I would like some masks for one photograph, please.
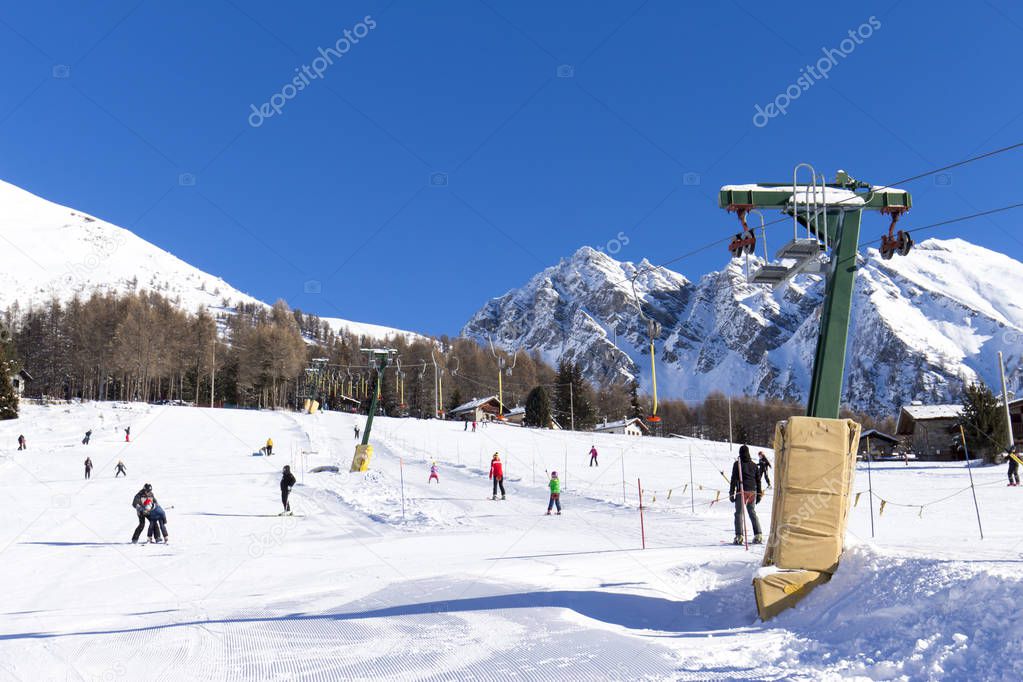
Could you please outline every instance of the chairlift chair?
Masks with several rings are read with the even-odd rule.
[[[775,261],[784,261],[771,263],[767,250],[765,225],[761,214],[761,235],[764,245],[764,262],[748,279],[755,284],[765,284],[777,288],[799,273],[820,273],[823,268],[823,257],[828,251],[827,236],[828,205],[826,179],[809,164],[801,163],[794,167],[789,206],[783,210],[793,216],[793,237],[776,252]],[[730,242],[729,250],[733,257],[751,254],[750,243],[755,247],[756,237],[747,225],[745,216],[755,209],[753,204],[735,204],[727,207],[728,211],[737,213],[744,232]],[[807,168],[810,173],[810,183],[803,185],[797,183],[800,168]]]

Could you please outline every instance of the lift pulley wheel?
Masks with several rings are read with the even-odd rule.
[[[756,238],[753,232],[747,230],[742,233],[737,234],[728,245],[728,249],[733,258],[737,258],[745,255],[749,255],[754,253],[756,245]]]

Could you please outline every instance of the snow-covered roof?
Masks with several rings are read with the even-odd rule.
[[[898,443],[899,439],[896,437],[886,433],[873,429],[869,429],[862,432],[860,438],[861,441],[867,438],[874,438],[888,441],[894,443]]]
[[[520,414],[525,414],[525,406],[519,406],[505,412],[505,416],[516,416]]]
[[[913,420],[920,420],[944,418],[956,418],[961,414],[963,407],[961,404],[945,404],[943,405],[911,405],[903,406],[902,410]]]
[[[459,406],[450,411],[449,414],[455,414],[472,410],[477,408],[491,401],[498,401],[497,396],[494,395],[483,398],[474,399]]]
[[[600,431],[625,428],[626,426],[637,423],[644,429],[647,429],[647,427],[640,418],[631,418],[598,424],[594,427],[594,431]]]

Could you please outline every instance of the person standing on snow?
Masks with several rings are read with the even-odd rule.
[[[85,479],[91,479],[91,471],[93,467],[93,464],[90,458],[88,456],[84,462],[85,472]]]
[[[289,498],[292,488],[296,483],[296,478],[292,473],[289,465],[284,465],[282,473],[282,477],[280,482],[281,494],[281,498],[284,509],[280,515],[291,514],[292,512],[290,507]]]
[[[756,465],[751,459],[748,445],[741,445],[739,459],[734,463],[730,482],[729,499],[735,504],[734,523],[735,537],[732,544],[739,545],[743,544],[743,508],[749,516],[754,532],[753,544],[762,544],[762,535],[759,520],[755,511],[755,504],[759,503],[762,497],[762,491]]]
[[[595,445],[591,445],[591,448],[589,452],[590,456],[590,460],[589,467],[597,466],[599,467],[598,457],[598,453]]]
[[[503,483],[503,466],[498,453],[495,452],[492,458],[490,470],[488,478],[493,479],[493,486],[492,499],[497,500],[497,491],[500,486],[502,500],[506,499],[505,489]]]
[[[126,478],[126,468],[123,461],[119,460],[115,468],[115,478],[116,478],[123,474]]]
[[[562,515],[562,510],[560,501],[561,485],[560,480],[556,471],[550,473],[549,483],[550,497],[546,515],[551,515],[552,508],[556,505],[557,509],[557,515]]]
[[[472,422],[472,432],[474,432],[475,434],[477,427],[477,423],[474,419]]]
[[[145,500],[150,499],[152,500],[153,505],[157,504],[156,498],[152,493],[152,486],[147,482],[135,496],[132,504],[137,513],[138,519],[138,524],[132,536],[132,543],[137,543],[140,536],[146,525],[146,517]]]
[[[1019,465],[1019,459],[1014,448],[1009,446],[1006,450],[1008,465],[1008,471],[1009,487],[1018,487],[1020,484],[1020,478],[1018,473]]]
[[[83,446],[84,445],[88,445],[90,442],[92,431],[91,430],[87,430],[82,441]]]
[[[125,433],[125,442],[130,442],[130,431],[131,427],[129,426],[124,429]]]
[[[758,452],[757,471],[758,480],[763,477],[767,487],[771,487],[771,483],[769,475],[769,471],[772,465],[771,465],[763,451]]]
[[[272,438],[268,438],[266,442],[265,448],[266,456],[272,456],[273,444]]]
[[[436,462],[432,462],[430,469],[430,473],[428,481],[428,486],[430,482],[436,480],[439,485],[438,467]]]
[[[355,440],[359,440],[360,436],[360,430],[357,424],[353,427],[354,429]]]
[[[467,419],[464,423],[463,430],[463,431],[467,431],[469,423]]]
[[[19,451],[27,449],[26,442],[24,435],[19,435],[18,440],[18,445],[19,445],[18,449]]]

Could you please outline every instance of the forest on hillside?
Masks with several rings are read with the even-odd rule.
[[[387,347],[397,351],[381,379],[380,404],[383,414],[424,418],[447,412],[468,401],[502,393],[506,409],[525,404],[529,393],[550,407],[540,423],[584,430],[601,421],[650,415],[652,396],[640,395],[634,383],[592,385],[573,363],[565,359],[553,368],[534,353],[509,353],[462,338],[395,337],[378,339],[336,332],[324,321],[279,301],[272,306],[238,305],[215,316],[204,310],[193,314],[181,310],[176,303],[155,292],[134,292],[121,295],[96,293],[87,298],[46,304],[23,311],[13,306],[2,315],[11,366],[23,367],[33,376],[25,395],[32,398],[148,401],[181,401],[187,404],[268,408],[300,406],[304,397],[318,397],[332,409],[368,412],[377,372],[360,348]],[[745,397],[729,398],[718,392],[701,401],[661,401],[656,435],[675,434],[769,445],[777,420],[802,412],[802,405]],[[872,426],[891,428],[862,415],[850,415]]]

